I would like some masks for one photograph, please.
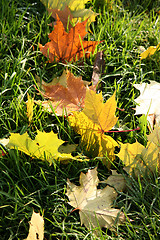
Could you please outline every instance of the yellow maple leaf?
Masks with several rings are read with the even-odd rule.
[[[136,176],[141,175],[141,173],[144,173],[146,169],[146,167],[152,171],[153,172],[159,164],[159,150],[154,143],[149,141],[147,144],[147,146],[145,148],[143,145],[136,141],[136,142],[132,144],[128,143],[125,144],[121,143],[121,149],[119,153],[117,155],[123,162],[127,168],[126,167],[127,172],[132,173],[133,169],[134,171]]]
[[[17,148],[17,149],[34,158],[38,158],[42,160],[46,160],[51,164],[54,159],[63,160],[76,159],[70,154],[72,153],[65,153],[65,149],[63,148],[62,152],[60,148],[64,141],[59,139],[58,140],[57,134],[56,134],[52,132],[48,133],[39,131],[37,131],[37,134],[34,140],[33,140],[29,137],[27,133],[23,133],[25,134],[21,135],[18,133],[11,133],[11,135],[9,139],[9,143],[5,146],[11,149]],[[70,145],[66,147],[73,151],[77,147],[74,145]],[[71,148],[69,147],[72,146]]]
[[[141,59],[140,57],[140,60],[147,59],[145,58],[152,56],[150,55],[154,55],[155,52],[159,50],[160,46],[160,42],[157,46],[150,46],[148,49],[147,47],[147,51],[146,49],[143,53],[140,54]]]
[[[115,146],[118,146],[117,142],[112,138],[104,133],[110,129],[114,126],[118,118],[115,117],[116,104],[115,97],[115,92],[110,99],[109,98],[105,104],[103,101],[102,94],[96,94],[94,91],[87,89],[85,101],[85,106],[83,112],[74,112],[70,117],[69,115],[69,120],[70,124],[76,132],[82,136],[81,141],[83,145],[85,145],[87,151],[92,151],[92,156],[94,157],[96,156],[103,157],[107,156],[112,162],[115,158],[114,153]]]
[[[91,119],[96,126],[95,127],[99,129],[102,133],[105,132],[106,132],[112,128],[116,123],[118,119],[119,118],[115,117],[115,113],[117,104],[116,103],[115,97],[116,91],[104,104],[103,101],[102,92],[98,94],[97,95],[94,91],[87,89],[86,93],[85,102],[85,106],[82,112],[90,119]]]
[[[118,223],[124,222],[125,218],[123,213],[122,212],[121,214],[119,209],[112,208],[112,204],[115,199],[117,195],[116,190],[115,192],[114,188],[108,186],[103,189],[97,189],[98,184],[99,180],[97,176],[97,168],[92,169],[88,171],[86,174],[82,173],[80,174],[80,178],[79,180],[80,186],[76,186],[76,185],[67,180],[67,191],[66,195],[67,195],[70,201],[69,204],[75,208],[79,210],[81,225],[84,224],[87,228],[91,229],[96,228],[100,226],[101,228],[104,227],[112,229],[118,217]]]

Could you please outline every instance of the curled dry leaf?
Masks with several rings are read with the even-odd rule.
[[[94,86],[95,84],[95,86],[99,83],[101,74],[103,74],[105,67],[105,63],[103,51],[98,52],[96,53],[96,57],[94,63],[93,71],[92,76],[92,80],[91,80]]]
[[[66,32],[63,25],[58,16],[57,17],[57,22],[55,26],[54,25],[54,30],[49,34],[49,38],[51,41],[47,43],[43,47],[40,43],[39,46],[40,50],[43,54],[44,55],[49,58],[49,62],[54,62],[55,60],[59,62],[69,62],[73,60],[79,60],[80,58],[89,57],[91,52],[92,53],[93,53],[96,47],[100,42],[101,41],[84,41],[83,39],[86,34],[87,34],[86,29],[87,20],[83,21],[85,22],[77,23],[74,27],[70,29],[69,33]]]
[[[116,223],[122,223],[125,219],[124,214],[118,209],[112,208],[113,201],[117,198],[117,194],[114,188],[108,186],[103,189],[97,189],[99,181],[97,174],[97,168],[92,170],[88,170],[87,174],[81,173],[79,178],[80,187],[74,184],[67,180],[67,191],[66,195],[68,196],[69,200],[69,204],[74,208],[79,210],[81,225],[83,224],[89,229],[98,228],[99,226],[111,229],[113,229]]]

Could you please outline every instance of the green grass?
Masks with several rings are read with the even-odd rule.
[[[8,137],[10,132],[24,133],[26,130],[33,135],[37,129],[49,132],[53,130],[64,140],[77,143],[80,139],[69,126],[66,119],[62,117],[57,117],[42,110],[40,106],[34,106],[34,117],[30,126],[26,114],[26,108],[27,92],[36,99],[42,99],[33,86],[36,84],[35,75],[46,81],[50,81],[54,77],[61,75],[65,66],[60,63],[49,64],[38,48],[38,42],[45,44],[48,40],[48,34],[52,29],[48,24],[52,21],[40,1],[24,0],[19,1],[15,0],[0,0],[0,100],[0,138]],[[78,185],[80,172],[85,172],[89,169],[98,166],[99,177],[103,179],[109,177],[109,172],[99,159],[92,159],[88,162],[71,162],[65,165],[55,161],[51,167],[47,162],[32,158],[15,150],[10,150],[6,156],[0,158],[0,239],[25,239],[28,233],[29,223],[33,209],[37,212],[44,214],[45,226],[45,239],[97,239],[93,232],[80,225],[79,215],[77,211],[70,213],[73,209],[68,203],[68,199],[65,194],[67,178]],[[103,50],[106,64],[102,80],[104,84],[103,95],[106,100],[117,89],[118,108],[124,109],[124,111],[116,110],[119,117],[119,124],[129,129],[135,129],[139,123],[139,117],[134,115],[135,104],[134,100],[140,93],[134,89],[133,84],[151,80],[160,81],[159,53],[141,62],[139,56],[139,46],[147,48],[151,45],[157,45],[160,41],[160,24],[158,12],[160,8],[159,0],[152,1],[148,0],[116,1],[111,10],[103,5],[98,6],[98,1],[92,0],[87,6],[92,6],[93,10],[99,14],[95,22],[91,24],[91,32],[87,39],[96,40],[105,40],[99,45],[98,50]],[[104,229],[100,230],[101,239],[160,239],[160,179],[158,173],[143,175],[141,179],[134,179],[123,172],[121,164],[117,158],[112,169],[117,168],[126,177],[127,189],[119,193],[114,205],[122,210],[126,216],[126,221],[121,225],[116,227],[115,231]],[[94,55],[83,63],[73,63],[66,66],[76,75],[81,75],[84,80],[91,81],[94,59]],[[140,131],[110,134],[114,139],[119,141],[133,143],[136,139],[144,145],[146,141],[146,128]],[[78,148],[81,154],[82,149]]]

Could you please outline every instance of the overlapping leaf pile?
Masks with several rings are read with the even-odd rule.
[[[39,91],[46,100],[42,101],[36,101],[28,96],[27,109],[28,124],[32,125],[32,119],[34,115],[34,103],[43,105],[43,109],[60,116],[65,115],[69,124],[77,134],[81,135],[80,146],[87,151],[92,153],[92,158],[96,157],[100,157],[109,169],[113,160],[115,160],[115,147],[120,145],[120,152],[116,154],[123,163],[126,171],[130,174],[134,173],[136,176],[140,176],[147,170],[154,172],[160,165],[160,160],[159,156],[160,148],[160,129],[159,125],[160,119],[160,102],[156,100],[159,95],[159,83],[155,82],[138,84],[133,85],[140,91],[141,95],[136,100],[137,105],[135,114],[143,114],[148,115],[152,132],[148,137],[148,141],[146,147],[136,141],[134,144],[126,143],[118,143],[107,133],[114,127],[118,120],[116,113],[117,104],[116,99],[116,92],[104,103],[102,92],[96,93],[97,80],[96,83],[91,82],[86,85],[81,76],[74,76],[69,70],[65,70],[59,79],[54,79],[49,83],[38,80]],[[85,9],[85,4],[89,0],[79,1],[50,1],[41,0],[52,14],[56,21],[54,29],[49,35],[50,41],[43,46],[39,44],[40,51],[48,58],[50,63],[57,61],[65,64],[72,61],[82,60],[94,53],[96,46],[101,42],[97,41],[85,41],[84,38],[87,33],[87,24],[94,20],[97,14],[92,12],[91,9]],[[88,228],[106,227],[112,229],[116,218],[119,218],[118,222],[121,223],[125,220],[124,214],[111,206],[117,195],[117,191],[123,190],[124,180],[122,176],[114,176],[114,187],[108,186],[103,189],[97,189],[99,182],[97,175],[97,169],[90,170],[85,174],[81,173],[80,178],[80,186],[76,186],[68,180],[67,183],[67,195],[69,199],[69,204],[80,211],[81,224],[84,224]],[[27,133],[21,134],[15,133],[11,133],[9,139],[1,140],[1,144],[5,146],[8,150],[16,148],[33,158],[38,158],[51,164],[56,160],[63,162],[74,160],[81,160],[78,156],[73,157],[72,152],[76,150],[76,145],[69,145],[63,146],[64,141],[58,138],[58,135],[52,132],[46,133],[38,130],[33,140]],[[44,226],[44,220],[37,214],[33,213],[30,225],[30,231],[27,240],[32,239],[43,239],[44,234],[43,230]],[[151,48],[141,55],[141,59],[143,59],[159,50],[159,45],[155,48]],[[105,183],[112,185],[113,181],[109,177]],[[40,222],[41,231],[39,231],[36,221]],[[156,119],[156,126],[154,125]]]

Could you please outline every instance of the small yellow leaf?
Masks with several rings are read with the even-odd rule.
[[[29,96],[29,94],[27,94],[28,100],[26,104],[27,106],[27,115],[29,123],[31,122],[33,115],[33,109],[34,103],[34,99]]]
[[[35,213],[34,210],[31,218],[29,232],[28,236],[26,240],[43,240],[44,238],[44,221],[42,215],[41,217],[39,213]]]
[[[160,43],[156,46],[150,46],[147,50],[140,54],[141,59],[140,57],[141,60],[146,59],[146,58],[152,56],[150,55],[154,55],[155,52],[159,50],[160,44]]]

